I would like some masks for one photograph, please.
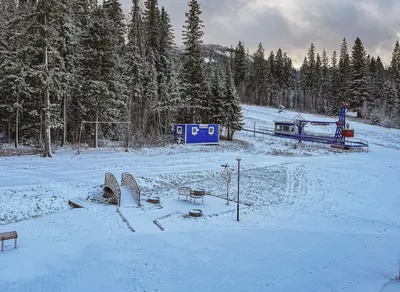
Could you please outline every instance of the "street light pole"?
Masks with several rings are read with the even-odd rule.
[[[238,157],[236,159],[238,163],[238,180],[237,184],[238,182],[237,191],[237,221],[239,221],[239,209],[240,211],[239,202],[240,186],[240,163],[241,159],[242,158]]]

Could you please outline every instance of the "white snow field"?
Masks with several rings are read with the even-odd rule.
[[[246,132],[237,133],[235,142],[223,142],[218,146],[196,146],[174,145],[163,148],[148,148],[127,152],[107,149],[85,150],[78,156],[72,149],[59,150],[51,160],[34,156],[0,158],[0,232],[18,231],[18,249],[13,249],[13,240],[6,241],[4,252],[0,253],[0,291],[14,292],[35,291],[79,292],[120,291],[310,291],[388,292],[400,291],[399,270],[400,233],[400,131],[352,122],[356,137],[369,141],[369,152],[345,153],[332,152],[325,146],[306,144],[293,149],[293,141]],[[144,196],[160,196],[162,209],[144,202],[142,208],[137,208],[134,201],[124,198],[121,208],[103,203],[102,186],[106,172],[112,172],[119,180],[123,172],[130,172],[137,180]],[[241,205],[240,222],[236,222],[236,203],[226,205],[224,200],[209,195],[195,205],[177,197],[178,186],[202,188],[216,196],[224,196],[226,184],[221,177],[222,164],[227,163],[236,167],[238,155],[242,158],[240,173],[240,199],[253,205]],[[272,127],[277,109],[244,105],[245,122],[248,127]],[[72,210],[67,200],[75,198],[86,202],[86,208]],[[188,218],[184,215],[193,207],[204,210],[203,218]],[[236,171],[231,186],[230,199],[236,200],[237,180]],[[305,118],[322,120],[336,119],[303,114]],[[155,218],[165,228],[163,232],[152,222]],[[328,127],[319,131],[334,131]]]

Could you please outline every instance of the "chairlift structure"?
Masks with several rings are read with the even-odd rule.
[[[317,143],[330,144],[332,148],[335,148],[347,150],[353,149],[368,148],[368,143],[365,141],[345,140],[348,138],[354,138],[354,130],[350,128],[349,122],[346,125],[346,111],[349,104],[343,104],[341,107],[340,113],[338,121],[333,122],[325,121],[305,120],[299,113],[292,119],[286,121],[278,119],[274,120],[275,126],[274,131],[274,135],[284,138],[288,138],[300,141],[316,142]],[[309,133],[304,130],[304,127],[308,124],[319,126],[336,125],[336,130],[334,135]]]

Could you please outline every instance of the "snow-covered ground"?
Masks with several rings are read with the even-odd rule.
[[[15,230],[19,233],[19,248],[14,251],[12,241],[6,241],[6,251],[0,254],[0,291],[187,291],[374,291],[398,291],[400,287],[397,279],[399,263],[400,221],[399,211],[400,201],[400,131],[362,124],[352,120],[351,124],[357,138],[368,140],[370,147],[368,153],[333,153],[325,146],[310,143],[294,149],[292,141],[248,132],[238,133],[234,142],[223,142],[218,146],[195,146],[173,145],[163,148],[152,148],[130,151],[86,150],[77,156],[73,150],[59,150],[51,160],[35,156],[0,158],[0,232]],[[141,209],[102,204],[102,187],[105,172],[111,172],[119,179],[125,170],[135,176],[144,196],[159,196],[164,209],[152,208],[147,204]],[[224,200],[206,196],[204,205],[193,205],[177,198],[178,186],[200,187],[217,196],[224,196],[226,184],[221,177],[222,164],[228,163],[236,169],[238,155],[241,159],[240,199],[253,205],[241,207],[240,222],[236,221],[235,203],[226,206]],[[244,106],[246,127],[271,127],[278,110],[254,106]],[[194,208],[204,208],[204,218],[186,218],[185,211]],[[68,199],[87,200],[87,209],[70,209]],[[236,200],[236,171],[231,186],[230,198]],[[303,114],[306,119],[331,120],[336,119]],[[165,232],[152,223],[157,218]],[[317,132],[333,130],[326,127]]]

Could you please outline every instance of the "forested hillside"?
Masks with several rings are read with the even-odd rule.
[[[293,67],[291,58],[281,49],[275,52],[265,53],[261,42],[256,53],[251,54],[242,42],[231,48],[203,43],[203,28],[200,1],[190,0],[182,33],[173,31],[169,14],[156,0],[133,0],[130,15],[127,19],[118,0],[105,0],[101,6],[94,0],[0,0],[0,132],[5,134],[6,141],[19,145],[24,144],[43,147],[45,156],[51,156],[51,145],[76,144],[82,128],[82,139],[98,146],[97,137],[129,142],[138,145],[164,141],[172,123],[221,123],[229,140],[242,126],[241,102],[273,106],[283,105],[288,108],[321,113],[336,114],[341,102],[348,101],[353,110],[359,110],[360,115],[376,124],[399,127],[400,46],[396,43],[391,64],[387,69],[379,58],[368,56],[359,38],[350,51],[344,38],[341,51],[329,57],[325,49],[320,55],[312,44],[302,67],[298,70]],[[174,42],[176,33],[182,34],[183,49],[179,49]],[[81,121],[89,121],[108,126],[99,126]],[[132,122],[129,127],[116,122]]]

